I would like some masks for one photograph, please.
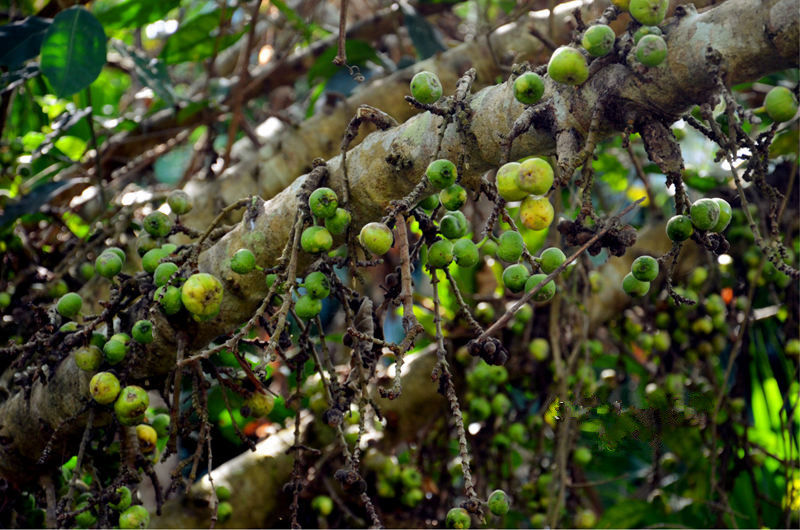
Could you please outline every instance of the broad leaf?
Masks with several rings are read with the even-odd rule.
[[[56,95],[63,98],[73,94],[89,86],[99,75],[106,61],[106,37],[102,26],[90,12],[81,7],[73,7],[59,13],[46,33],[41,49],[41,70],[51,84]]]
[[[26,61],[39,55],[42,40],[52,21],[33,16],[17,23],[0,26],[0,66],[8,67],[12,71],[18,68]]]
[[[137,28],[164,18],[173,9],[179,7],[179,0],[102,0],[93,4],[93,11],[103,27],[108,29]]]
[[[419,59],[424,60],[446,49],[438,32],[424,17],[419,15],[411,6],[405,3],[400,3],[403,13],[404,25],[405,25],[416,50]]]
[[[209,12],[208,9],[201,9],[196,14],[188,16],[178,28],[176,32],[169,37],[160,55],[166,64],[173,64],[191,61],[201,61],[211,56],[214,52],[217,40],[217,34],[220,18],[220,13],[218,9]],[[225,35],[219,39],[218,51],[225,49],[237,41],[245,33],[242,31],[231,35]]]
[[[134,69],[140,82],[153,90],[155,94],[159,97],[169,106],[174,106],[176,102],[176,97],[175,92],[164,62],[157,59],[152,59],[142,56],[134,49],[119,41],[113,41],[112,46],[124,57],[130,58],[134,64]]]

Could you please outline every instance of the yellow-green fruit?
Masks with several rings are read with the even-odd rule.
[[[255,269],[256,263],[254,254],[249,249],[243,248],[237,251],[231,259],[231,270],[238,274],[247,274]]]
[[[716,224],[710,230],[714,232],[719,233],[725,230],[731,221],[732,215],[732,209],[729,203],[723,199],[719,198],[712,199],[718,204],[720,211],[719,217]]]
[[[379,222],[372,222],[363,226],[359,235],[359,239],[362,245],[371,253],[379,256],[385,254],[392,247],[394,240],[392,232],[387,225]]]
[[[712,199],[708,198],[704,198],[696,201],[691,205],[690,210],[691,220],[695,227],[701,230],[709,230],[713,228],[719,220],[720,210],[719,204]]]
[[[153,419],[151,423],[152,426],[155,430],[159,438],[163,438],[168,436],[170,427],[170,416],[165,413],[158,413]]]
[[[11,303],[11,296],[8,292],[2,291],[4,292],[0,292],[0,308],[4,309],[8,307]]]
[[[230,500],[232,494],[230,488],[225,485],[220,485],[215,488],[216,495],[219,501],[226,501]]]
[[[542,338],[535,338],[530,342],[529,347],[529,351],[536,360],[541,362],[545,360],[549,357],[550,348],[549,343],[546,339]]]
[[[163,286],[158,288],[157,288],[154,294],[154,300],[159,303],[165,314],[169,315],[173,315],[179,312],[182,307],[182,293],[180,288],[173,286]]]
[[[136,426],[136,432],[139,443],[139,448],[143,453],[147,453],[151,452],[155,449],[158,436],[155,430],[152,426],[145,424],[140,424]]]
[[[88,281],[94,276],[95,272],[94,266],[91,263],[85,262],[80,265],[78,271],[79,275],[84,281]]]
[[[446,527],[453,529],[468,529],[471,525],[471,518],[468,512],[463,508],[457,507],[449,510],[446,517]]]
[[[310,226],[303,231],[301,235],[301,247],[306,252],[314,254],[314,253],[327,252],[332,247],[333,241],[330,232],[325,228],[321,226]]]
[[[232,516],[233,512],[233,508],[232,504],[228,501],[221,501],[217,507],[217,517],[219,522],[222,523],[226,522]]]
[[[496,253],[497,257],[502,260],[509,263],[516,263],[520,258],[524,249],[524,241],[521,235],[515,231],[509,230],[501,234],[498,239],[498,243]]]
[[[243,402],[245,406],[249,407],[251,416],[256,417],[266,417],[272,410],[274,406],[274,399],[272,395],[259,392],[255,392]]]
[[[120,392],[114,405],[115,413],[119,421],[124,425],[133,425],[141,422],[149,404],[149,398],[147,392],[141,387],[135,385],[131,385],[126,387]]]
[[[653,281],[658,276],[659,270],[658,261],[653,257],[645,255],[646,256],[641,256],[635,259],[631,266],[631,274],[638,280],[645,282]]]
[[[99,372],[91,378],[89,386],[89,391],[92,398],[98,403],[104,405],[114,402],[117,398],[120,392],[120,385],[119,381],[115,375],[109,372]]]
[[[318,217],[325,218],[331,217],[335,214],[338,207],[338,197],[333,189],[326,187],[320,187],[313,191],[309,196],[308,203],[312,214]]]
[[[167,215],[160,211],[156,211],[147,215],[142,222],[143,227],[147,233],[154,237],[164,237],[168,235],[172,228],[172,221]]]
[[[539,158],[529,158],[521,163],[518,170],[518,175],[517,182],[518,188],[528,193],[539,195],[544,195],[552,186],[554,179],[554,173],[552,167],[546,160]]]
[[[629,9],[630,0],[611,0],[611,3],[617,7],[621,10],[626,11]]]
[[[685,241],[694,233],[694,227],[690,218],[685,215],[675,215],[667,222],[666,231],[669,239],[675,242]]]
[[[300,296],[295,303],[295,311],[298,317],[307,320],[314,318],[322,311],[322,301],[308,294],[305,295]]]
[[[662,31],[656,26],[642,26],[638,29],[637,29],[633,36],[634,44],[638,44],[642,37],[649,35],[653,35],[662,36]]]
[[[521,223],[526,227],[532,230],[541,230],[549,227],[553,220],[554,216],[554,209],[549,200],[545,197],[529,196],[522,203],[519,212]]]
[[[628,296],[635,297],[644,296],[649,291],[650,283],[646,281],[640,281],[629,272],[623,279],[622,285],[623,289]]]
[[[584,529],[594,528],[597,523],[597,516],[592,510],[588,509],[584,509],[579,511],[575,517],[575,525],[577,528]]]
[[[612,51],[616,37],[614,31],[610,26],[603,24],[597,24],[588,28],[585,32],[582,39],[582,45],[593,57],[601,57],[606,55]]]
[[[203,319],[211,319],[219,313],[223,296],[223,287],[219,279],[212,275],[207,273],[199,273],[191,275],[181,288],[181,300],[185,308],[196,317]]]
[[[332,235],[341,235],[345,233],[351,221],[351,215],[348,210],[341,208],[337,208],[333,216],[325,219],[324,225]]]
[[[167,199],[167,203],[174,214],[181,215],[190,212],[193,206],[189,196],[184,190],[173,190],[169,195]]]
[[[491,493],[487,501],[488,509],[495,515],[501,516],[508,513],[510,503],[507,494],[502,490],[498,489]]]
[[[457,184],[454,184],[441,190],[439,194],[439,199],[441,203],[446,209],[451,211],[458,210],[464,205],[467,199],[467,192],[463,187]]]
[[[562,250],[553,246],[543,250],[540,256],[540,267],[544,273],[549,274],[554,271],[566,261],[566,257]]]
[[[541,100],[544,92],[544,83],[541,76],[533,72],[526,72],[517,77],[513,85],[515,99],[521,103],[528,105],[534,104]]]
[[[127,353],[127,345],[121,341],[113,339],[111,339],[103,346],[103,351],[108,362],[112,365],[116,365],[124,359]]]
[[[150,515],[146,508],[140,505],[136,505],[130,507],[120,514],[119,521],[119,529],[143,529],[148,527],[150,522]]]
[[[149,251],[159,247],[158,240],[145,233],[140,235],[139,235],[136,241],[136,246],[137,254],[141,257],[145,255]]]
[[[496,183],[498,194],[507,201],[518,201],[524,199],[529,193],[519,188],[519,177],[518,173],[521,164],[517,162],[509,162],[499,168],[496,175]]]
[[[588,79],[589,72],[587,62],[582,53],[577,49],[566,46],[562,46],[553,53],[548,64],[548,75],[555,81],[559,83],[573,85],[580,85]]]
[[[89,346],[83,347],[75,351],[73,355],[76,365],[82,370],[89,372],[93,372],[101,365],[103,357],[102,351],[96,346],[90,344]]]
[[[62,316],[66,318],[72,318],[79,314],[82,304],[82,299],[80,295],[71,291],[70,293],[64,294],[59,300],[56,307],[57,312]]]
[[[151,321],[147,320],[138,320],[132,328],[132,336],[134,340],[142,344],[150,344],[153,340],[153,325]]]
[[[330,283],[325,274],[319,271],[314,271],[306,276],[304,283],[306,290],[311,297],[318,299],[323,299],[330,295]]]
[[[477,265],[480,259],[479,251],[477,245],[469,239],[464,238],[456,241],[453,246],[453,253],[456,264],[461,267],[468,268]]]
[[[629,5],[629,9],[631,16],[643,25],[651,26],[655,26],[661,23],[665,18],[669,2],[668,0],[630,0]]]
[[[312,508],[323,516],[329,516],[333,509],[333,502],[331,498],[327,496],[322,495],[315,497],[312,501]]]
[[[764,104],[766,111],[772,120],[779,122],[787,121],[793,118],[797,112],[798,108],[798,102],[793,93],[787,87],[779,86],[771,89],[765,97]]]
[[[428,262],[431,268],[446,268],[453,260],[453,244],[447,239],[435,241],[429,248],[428,253]]]
[[[153,273],[154,284],[158,287],[165,286],[174,273],[178,271],[179,267],[175,264],[171,262],[165,262],[158,265]]]
[[[667,45],[665,40],[659,35],[650,34],[642,37],[636,46],[635,51],[636,59],[641,63],[649,67],[653,67],[657,66],[663,62],[667,55]]]
[[[457,178],[457,168],[450,160],[444,159],[439,159],[431,162],[426,169],[426,175],[433,186],[439,189],[444,189],[454,184]]]
[[[432,104],[439,100],[444,92],[440,81],[438,77],[435,73],[428,71],[423,71],[416,74],[412,79],[410,86],[412,97],[421,103],[428,104]]]
[[[528,269],[522,264],[514,264],[514,265],[507,266],[502,275],[503,284],[512,292],[521,292],[530,275]]]
[[[115,494],[118,501],[116,502],[110,502],[109,506],[114,509],[120,511],[127,509],[130,505],[132,501],[132,493],[130,489],[126,486],[120,486],[115,490]]]
[[[160,247],[147,251],[142,258],[142,267],[145,272],[153,274],[161,261],[163,259],[170,255],[166,249]]]
[[[107,278],[111,278],[120,272],[122,267],[122,261],[118,256],[113,253],[103,253],[95,260],[95,269],[99,275]]]
[[[547,302],[555,295],[556,289],[556,284],[552,280],[548,282],[533,296],[533,300],[539,302]],[[524,287],[526,292],[533,290],[546,279],[547,274],[533,274],[526,282]]]

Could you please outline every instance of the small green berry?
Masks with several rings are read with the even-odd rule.
[[[192,210],[193,205],[189,196],[184,190],[173,190],[168,196],[167,203],[173,213],[177,215],[182,215],[187,213]]]
[[[315,298],[308,294],[305,295],[300,296],[295,303],[295,311],[297,316],[305,320],[309,320],[317,316],[322,311],[322,300]]]
[[[631,267],[631,273],[636,279],[645,282],[649,282],[654,280],[658,276],[659,270],[658,261],[653,257],[645,255],[646,256],[641,256],[635,259]]]
[[[165,314],[169,315],[173,315],[179,312],[182,307],[181,294],[181,289],[174,286],[163,286],[158,288],[157,288],[154,294],[154,300],[159,303]]]
[[[150,344],[153,340],[153,323],[149,320],[139,320],[134,325],[131,332],[133,340],[134,340],[142,344]]]
[[[636,59],[645,66],[651,67],[655,67],[662,63],[667,58],[667,45],[665,40],[659,35],[650,34],[642,37],[636,46],[635,51]]]
[[[97,372],[91,379],[89,385],[90,396],[98,403],[104,405],[114,402],[117,398],[120,392],[120,385],[119,381],[115,375],[109,372]]]
[[[324,517],[329,516],[333,509],[333,502],[331,498],[327,496],[322,495],[315,497],[312,501],[312,508]]]
[[[428,254],[428,262],[431,268],[445,268],[454,260],[453,249],[453,245],[449,240],[443,239],[435,242],[429,247]]]
[[[453,253],[455,262],[459,267],[468,268],[476,266],[480,259],[480,254],[477,245],[472,240],[465,238],[456,240],[453,246]]]
[[[520,233],[518,232],[511,230],[501,233],[498,239],[498,244],[496,254],[499,259],[509,263],[516,263],[521,257],[524,247],[524,241]]]
[[[80,348],[74,352],[73,357],[76,364],[82,371],[93,372],[101,365],[103,358],[103,354],[99,347],[90,344],[89,346]]]
[[[597,24],[589,27],[585,32],[582,39],[582,45],[593,57],[601,57],[610,53],[613,49],[616,36],[613,30],[610,26],[603,24]]]
[[[539,158],[529,158],[520,163],[518,170],[517,183],[519,189],[528,193],[539,195],[543,195],[549,191],[553,184],[554,180],[554,173],[552,167],[546,160]]]
[[[577,49],[566,46],[562,46],[553,53],[548,63],[547,71],[549,76],[555,81],[559,83],[571,85],[580,85],[588,79],[589,72],[587,62],[582,53]]]
[[[511,202],[522,200],[528,195],[528,191],[522,190],[519,186],[520,179],[519,172],[521,164],[517,162],[509,162],[500,167],[496,174],[496,185],[498,193],[505,200]]]
[[[366,249],[373,254],[379,256],[386,254],[393,245],[394,239],[391,229],[383,223],[377,222],[372,222],[363,226],[359,235],[359,240]]]
[[[4,292],[0,292],[0,309],[4,309],[10,306],[11,302],[11,296],[8,292],[2,291]]]
[[[250,416],[257,417],[267,417],[274,407],[274,399],[272,395],[260,392],[254,392],[251,396],[244,401],[243,405],[248,407],[250,411]]]
[[[348,210],[341,208],[336,208],[334,215],[325,219],[324,225],[332,235],[341,235],[345,233],[351,221],[351,215]]]
[[[457,170],[455,164],[446,159],[439,159],[431,162],[426,169],[426,175],[433,186],[441,190],[454,184],[457,178]]]
[[[468,512],[463,508],[457,507],[449,510],[446,517],[446,527],[453,529],[468,529],[471,525],[471,518]]]
[[[440,203],[438,194],[432,194],[421,200],[417,205],[419,207],[427,211],[431,211],[435,209]]]
[[[467,197],[467,192],[463,187],[457,184],[454,184],[441,190],[439,194],[439,199],[441,203],[445,208],[445,209],[453,211],[458,210],[466,203]]]
[[[181,289],[181,301],[186,309],[195,317],[201,320],[207,320],[216,316],[220,310],[224,292],[222,284],[215,276],[207,273],[198,273],[190,276],[183,285]]]
[[[159,211],[154,211],[145,217],[142,223],[143,227],[148,234],[154,237],[159,238],[167,236],[170,232],[172,228],[172,221],[167,215]]]
[[[538,103],[542,98],[544,91],[544,83],[541,76],[533,72],[526,72],[517,77],[513,85],[515,99],[523,104],[530,105]]]
[[[231,270],[238,274],[247,274],[256,268],[256,260],[254,254],[248,249],[242,248],[235,253],[231,260]]]
[[[770,90],[764,100],[765,109],[770,118],[776,122],[782,122],[791,120],[797,114],[798,106],[798,102],[791,90],[786,87],[778,86]]]
[[[412,97],[421,103],[428,104],[432,104],[438,101],[441,97],[443,93],[443,89],[440,81],[438,77],[435,73],[427,71],[423,71],[416,74],[411,80],[410,87]]]
[[[622,286],[625,293],[632,297],[640,297],[646,295],[650,287],[650,282],[638,280],[633,274],[629,273],[623,278]]]
[[[533,300],[539,302],[547,302],[555,295],[556,289],[555,283],[551,280],[546,284],[533,296]],[[546,274],[533,274],[527,281],[525,285],[525,291],[527,292],[532,290],[542,282],[547,276]]]
[[[158,265],[153,273],[154,283],[156,287],[160,287],[166,285],[171,277],[178,271],[179,267],[175,264],[171,262],[166,262],[158,264]]]
[[[732,217],[732,209],[729,203],[721,198],[715,198],[713,199],[719,207],[720,213],[717,222],[710,230],[713,232],[720,233],[726,229],[730,222]]]
[[[94,267],[91,263],[85,262],[80,265],[78,272],[81,278],[85,281],[89,281],[94,277],[95,271]]]
[[[530,276],[528,269],[522,264],[513,264],[506,267],[502,275],[503,284],[512,292],[519,292],[523,290],[526,282]]]
[[[506,493],[502,490],[498,489],[491,493],[487,501],[488,508],[493,514],[498,516],[505,515],[509,510],[509,499]]]
[[[330,295],[330,283],[326,275],[318,270],[307,275],[304,282],[305,287],[308,294],[317,299],[324,299]]]
[[[554,271],[566,261],[566,257],[562,250],[553,246],[542,251],[540,258],[540,267],[545,274],[549,274]]]
[[[649,35],[657,35],[661,37],[662,33],[661,29],[656,26],[640,26],[636,31],[633,36],[634,44],[638,44],[642,37]]]
[[[439,233],[444,237],[448,239],[457,239],[465,236],[469,228],[454,211],[443,216],[439,224]]]
[[[135,385],[131,385],[126,387],[120,392],[114,405],[115,413],[118,420],[124,425],[130,426],[140,423],[143,419],[149,403],[149,398],[147,392],[141,387]]]
[[[220,523],[224,523],[232,516],[233,512],[233,508],[232,504],[228,501],[221,501],[217,507],[217,517]]]
[[[542,338],[534,338],[529,345],[529,351],[534,358],[535,359],[540,362],[545,361],[549,357],[550,349],[549,343],[546,339]]]
[[[155,430],[159,438],[164,438],[169,435],[169,432],[171,420],[169,415],[165,413],[161,413],[156,415],[153,419],[151,423],[152,426]]]
[[[127,353],[127,346],[122,342],[112,338],[104,345],[103,350],[107,361],[112,365],[116,365],[124,359]]]
[[[667,234],[670,240],[676,242],[686,241],[694,232],[692,221],[688,216],[682,215],[673,216],[667,223],[666,228]]]
[[[314,216],[327,219],[335,215],[338,204],[338,198],[336,192],[330,188],[326,187],[319,187],[310,194],[308,202],[311,212]]]
[[[333,242],[330,232],[325,228],[321,226],[310,226],[303,231],[301,237],[301,247],[305,252],[313,254],[329,251],[331,249]]]
[[[107,278],[111,278],[119,273],[122,268],[122,261],[115,253],[103,253],[95,260],[95,268],[98,274]]]
[[[146,252],[142,258],[142,267],[144,271],[153,274],[163,258],[169,257],[169,252],[162,248],[156,248]]]
[[[72,318],[79,314],[82,304],[82,299],[80,295],[71,291],[70,293],[64,294],[59,300],[56,307],[57,312],[62,316],[66,318]]]
[[[703,198],[694,202],[690,208],[690,214],[692,223],[697,228],[701,230],[710,230],[717,224],[720,214],[720,208],[718,203],[712,199],[708,198]]]
[[[630,0],[629,7],[629,11],[632,17],[643,25],[652,26],[656,26],[664,20],[669,4],[669,0]]]

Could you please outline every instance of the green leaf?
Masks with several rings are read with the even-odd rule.
[[[41,69],[53,88],[57,97],[67,97],[89,86],[99,75],[106,61],[106,37],[102,26],[92,14],[84,8],[76,6],[60,12],[54,19],[44,38],[41,49]]]
[[[17,23],[0,26],[0,62],[0,66],[8,67],[12,71],[18,68],[26,61],[39,55],[40,47],[46,31],[50,25],[51,21],[34,16]]]
[[[342,68],[331,63],[337,52],[336,46],[331,46],[322,53],[315,61],[308,72],[307,76],[310,85],[318,78],[325,80],[329,79]],[[348,63],[351,65],[362,65],[369,60],[379,63],[381,63],[374,48],[365,41],[351,39],[346,41],[345,47]]]
[[[406,3],[401,3],[400,5],[403,12],[404,23],[420,60],[426,59],[446,49],[437,31],[424,17],[419,15],[411,6]]]
[[[104,27],[109,29],[138,28],[166,17],[169,11],[180,6],[180,0],[102,0],[93,4],[93,12]]]
[[[191,61],[201,61],[209,57],[214,53],[217,40],[220,42],[217,51],[221,51],[234,43],[243,35],[244,30],[235,34],[225,35],[217,39],[217,34],[220,18],[219,9],[209,10],[215,4],[209,3],[185,19],[174,34],[169,37],[160,55],[163,61],[169,64],[174,64]]]

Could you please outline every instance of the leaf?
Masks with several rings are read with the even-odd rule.
[[[92,14],[84,8],[76,6],[62,11],[55,17],[44,38],[41,49],[41,70],[49,81],[58,97],[67,97],[87,87],[97,78],[106,62],[106,37],[102,26]]]
[[[0,62],[0,66],[8,67],[12,71],[16,70],[26,61],[35,57],[39,54],[42,41],[51,21],[33,16],[17,23],[0,26]]]
[[[180,6],[179,0],[106,0],[93,3],[93,12],[103,26],[108,29],[137,28],[164,18],[173,9]]]
[[[172,106],[176,105],[176,95],[164,62],[154,58],[152,59],[142,56],[134,49],[119,41],[114,40],[111,45],[123,56],[132,60],[137,77],[142,84],[152,89],[155,94],[164,101],[167,105]]]
[[[424,17],[419,15],[414,8],[402,1],[400,5],[403,12],[404,23],[420,60],[426,59],[446,49],[438,32]]]
[[[210,12],[208,7],[214,4],[206,4],[204,8],[187,17],[174,33],[169,37],[160,55],[163,61],[168,64],[174,64],[191,61],[201,61],[209,57],[214,53],[217,40],[219,40],[218,51],[225,49],[234,43],[244,34],[244,30],[235,34],[225,35],[217,39],[217,34],[220,18],[220,12],[217,8]]]

